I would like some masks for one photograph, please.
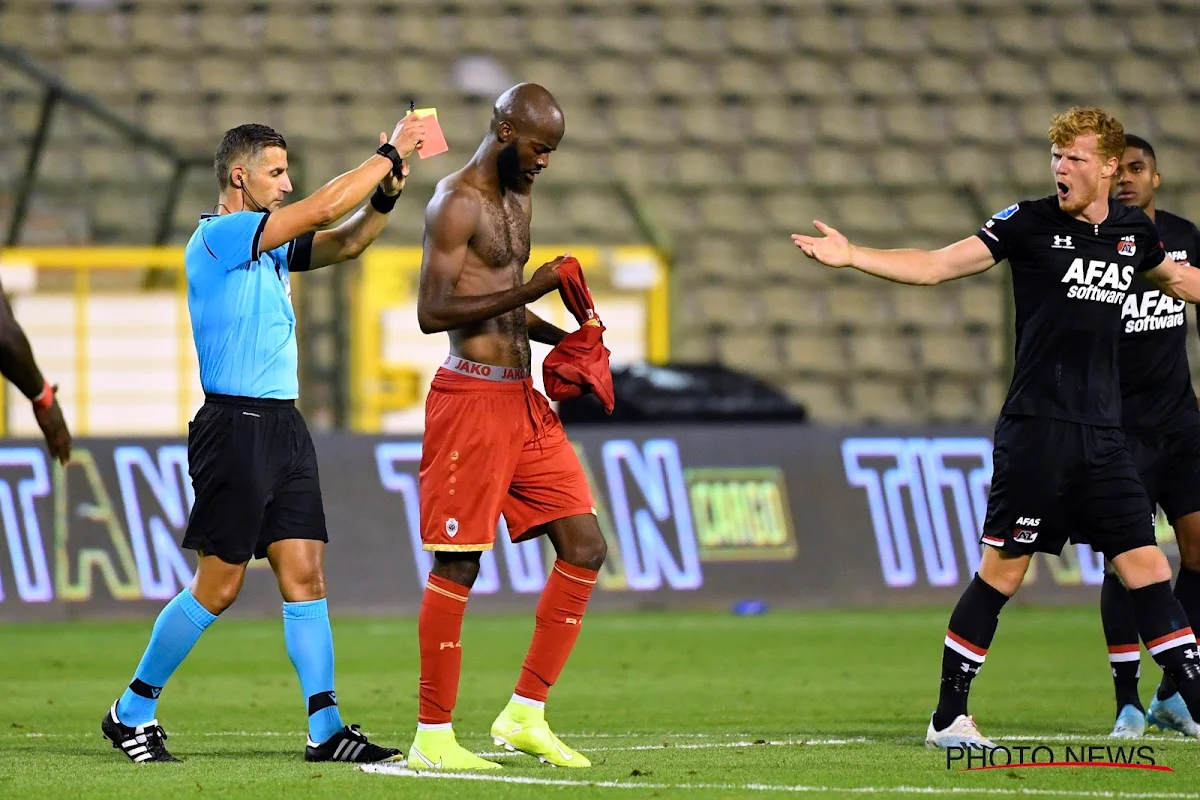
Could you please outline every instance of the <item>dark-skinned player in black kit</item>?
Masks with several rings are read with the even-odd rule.
[[[1120,354],[1123,427],[1134,462],[1145,487],[1152,508],[1160,507],[1176,533],[1181,563],[1174,590],[1194,631],[1200,623],[1200,415],[1188,365],[1185,303],[1162,293],[1150,282],[1136,277],[1122,307]],[[1133,607],[1119,578],[1108,564],[1101,593],[1101,614],[1117,703],[1117,716],[1111,736],[1118,738],[1142,737],[1147,724],[1195,737],[1199,729],[1169,676],[1164,675],[1148,711],[1143,708],[1138,692],[1141,653]],[[1155,150],[1144,138],[1128,135],[1114,185],[1114,197],[1124,205],[1140,207],[1153,221],[1169,258],[1183,265],[1200,258],[1200,232],[1191,221],[1156,208],[1155,192],[1161,182]]]

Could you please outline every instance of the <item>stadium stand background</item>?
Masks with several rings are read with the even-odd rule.
[[[635,193],[670,247],[673,263],[672,358],[685,361],[716,359],[783,385],[823,423],[992,420],[1006,389],[1008,283],[1004,269],[935,289],[912,289],[814,266],[795,251],[787,236],[820,217],[862,243],[884,246],[940,246],[970,233],[989,214],[1022,197],[1049,194],[1047,127],[1051,112],[1073,104],[1103,105],[1156,145],[1166,180],[1160,206],[1200,219],[1200,1],[837,0],[595,0],[232,2],[48,2],[0,1],[0,41],[20,48],[63,80],[185,151],[207,159],[224,129],[249,120],[276,125],[302,162],[306,189],[352,165],[411,98],[437,107],[454,155],[419,165],[384,243],[414,245],[422,233],[420,209],[437,179],[463,162],[479,140],[495,94],[520,79],[544,83],[565,107],[569,131],[538,191],[534,241],[636,242],[646,232],[613,184]],[[171,164],[63,109],[52,129],[21,244],[148,244],[154,235],[157,198],[171,177]],[[6,222],[43,99],[40,87],[0,65],[0,222]],[[168,236],[182,243],[215,196],[211,174],[191,171]]]

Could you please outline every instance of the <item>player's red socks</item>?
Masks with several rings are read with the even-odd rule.
[[[547,581],[537,608],[534,636],[516,688],[516,694],[529,700],[545,702],[550,687],[555,683],[577,640],[583,616],[598,575],[598,571],[579,568],[557,560]],[[461,671],[461,629],[468,597],[468,588],[430,574],[424,594],[419,619],[419,635],[421,662],[418,722],[425,725],[449,724],[456,701]]]
[[[419,615],[420,676],[418,722],[424,724],[450,724],[458,692],[461,669],[461,632],[469,591],[467,587],[431,574],[428,578]]]
[[[533,638],[516,687],[516,695],[539,702],[546,702],[549,689],[557,680],[577,640],[585,610],[598,576],[598,571],[585,569],[556,560],[542,593],[536,612]]]

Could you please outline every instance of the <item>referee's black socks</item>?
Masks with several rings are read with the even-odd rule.
[[[939,702],[932,721],[935,730],[945,730],[958,716],[967,714],[967,703],[971,682],[983,664],[998,624],[998,616],[1008,597],[985,582],[977,574],[961,596],[951,616],[944,644]]]
[[[1129,591],[1140,634],[1152,656],[1174,683],[1186,703],[1193,718],[1200,718],[1200,652],[1182,605],[1172,592],[1169,580]]]

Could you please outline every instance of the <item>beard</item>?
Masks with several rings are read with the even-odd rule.
[[[1082,187],[1077,186],[1070,189],[1066,196],[1059,199],[1060,208],[1067,213],[1075,213],[1086,208],[1096,200],[1099,195],[1098,186]]]
[[[505,183],[512,184],[518,182],[523,174],[516,142],[512,142],[499,151],[497,158],[498,171]]]

